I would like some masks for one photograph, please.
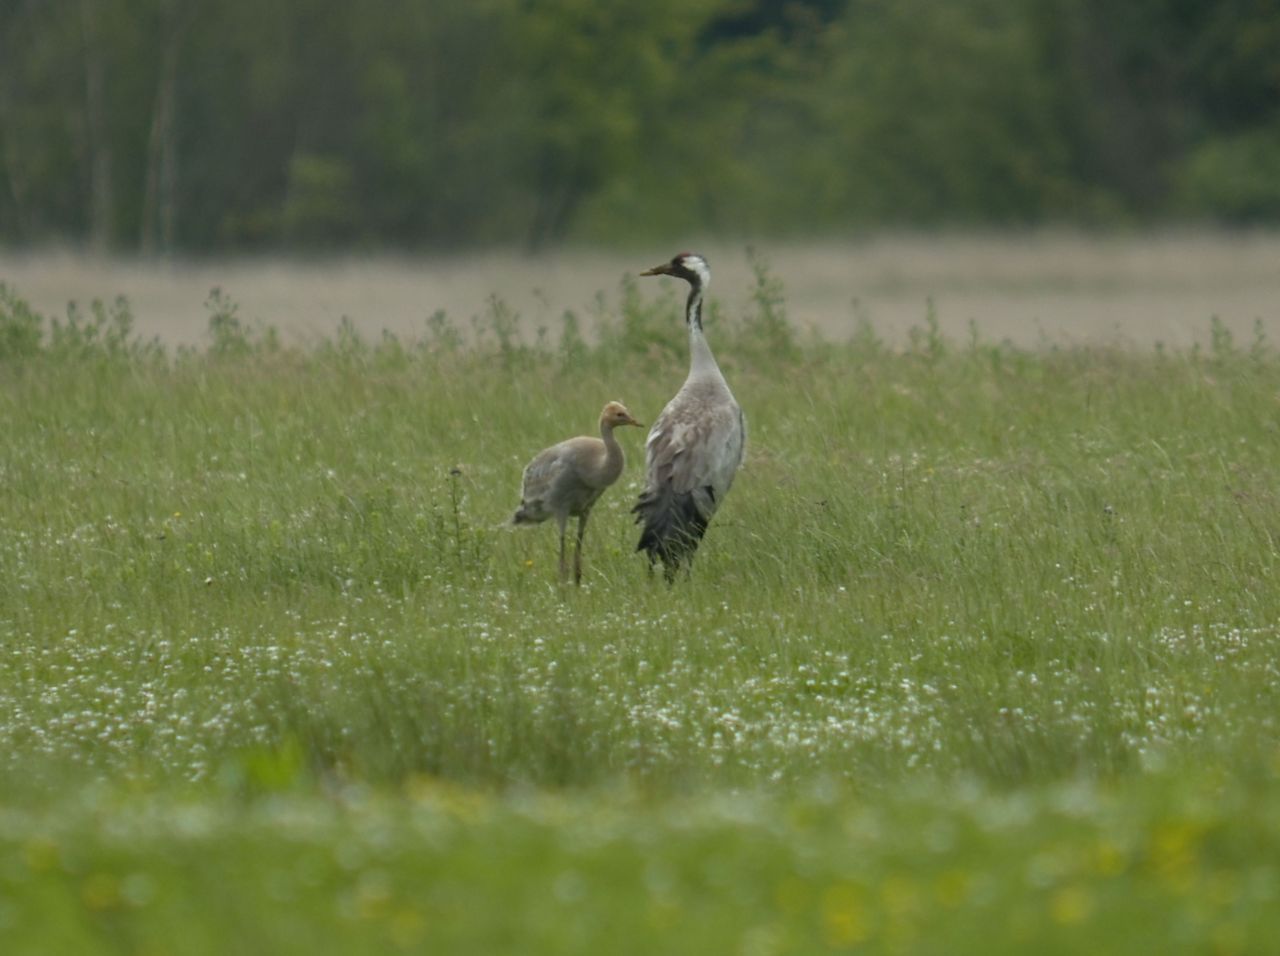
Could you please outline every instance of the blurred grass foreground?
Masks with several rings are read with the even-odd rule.
[[[708,333],[751,423],[747,463],[686,580],[669,587],[645,575],[628,509],[638,489],[642,442],[627,435],[628,470],[595,510],[583,588],[559,590],[551,535],[504,529],[529,453],[592,425],[601,401],[615,397],[649,421],[682,380],[686,353],[675,288],[604,297],[591,340],[573,313],[531,338],[497,298],[466,343],[450,315],[438,313],[413,336],[366,336],[349,323],[305,347],[244,319],[230,295],[210,296],[205,341],[177,348],[136,335],[128,301],[96,302],[53,320],[6,286],[0,294],[0,941],[4,953],[301,952],[744,953],[1265,952],[1280,931],[1280,593],[1277,575],[1280,355],[1262,327],[1245,337],[1214,321],[1195,348],[1020,347],[972,334],[952,338],[928,315],[897,345],[866,323],[839,343],[796,333],[781,283],[759,264],[746,306],[707,314]]]

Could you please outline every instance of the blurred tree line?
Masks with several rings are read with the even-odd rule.
[[[621,242],[681,233],[831,233],[885,226],[1080,224],[1109,225],[1185,220],[1254,223],[1280,220],[1280,0],[610,0],[270,0],[0,0],[0,241],[10,245],[70,239],[99,248],[151,252],[293,247],[458,247],[517,242],[535,248],[563,240]]]

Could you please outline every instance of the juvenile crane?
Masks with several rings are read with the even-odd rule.
[[[537,524],[554,517],[559,531],[559,570],[562,583],[567,579],[565,536],[568,518],[575,515],[578,519],[573,569],[574,584],[581,583],[581,551],[585,528],[591,509],[605,490],[617,480],[624,466],[624,453],[613,433],[615,427],[627,425],[643,427],[620,402],[612,401],[604,405],[599,422],[601,437],[581,436],[565,440],[540,452],[525,468],[522,477],[522,501],[512,518],[512,524]]]
[[[641,276],[668,275],[683,279],[691,285],[685,311],[690,343],[690,367],[687,379],[651,427],[646,444],[646,486],[633,510],[643,527],[637,549],[647,552],[651,569],[660,560],[668,583],[673,580],[682,562],[690,563],[710,520],[728,492],[742,459],[746,432],[744,416],[716,362],[702,329],[701,310],[703,295],[711,277],[707,261],[697,254],[681,253],[666,264],[644,271]]]

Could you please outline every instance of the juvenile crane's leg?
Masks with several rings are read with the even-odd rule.
[[[585,512],[579,516],[576,543],[574,558],[574,581],[576,585],[580,585],[582,568],[581,561],[581,557],[582,545],[586,523],[589,516],[589,512]]]
[[[567,575],[565,540],[567,520],[567,515],[557,515],[556,519],[558,527],[559,539],[559,577],[562,584],[566,581]]]

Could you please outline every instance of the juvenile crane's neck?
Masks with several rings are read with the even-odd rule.
[[[622,455],[622,449],[614,434],[614,425],[603,419],[600,423],[600,432],[605,448],[606,457],[610,460],[616,458],[620,459]]]
[[[598,477],[606,483],[610,483],[618,477],[624,465],[624,455],[620,444],[614,436],[614,425],[602,419],[600,423],[600,432],[603,443],[603,456],[597,459],[598,463]]]

